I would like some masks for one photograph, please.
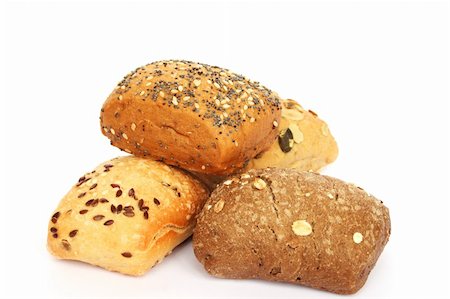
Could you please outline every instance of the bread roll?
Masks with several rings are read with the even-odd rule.
[[[195,255],[209,273],[217,277],[232,278],[255,278],[299,284],[342,294],[354,293],[362,287],[388,240],[390,233],[390,221],[388,209],[381,202],[358,187],[327,176],[290,169],[272,169],[253,170],[225,181],[213,192],[199,215],[194,233],[193,242]]]
[[[246,162],[271,146],[277,137],[281,111],[280,99],[276,94],[258,83],[219,67],[186,61],[171,60],[152,63],[138,68],[126,76],[118,85],[105,102],[101,111],[101,123],[102,131],[111,141],[112,145],[140,157],[148,157],[195,172],[222,175],[230,174],[243,167]]]
[[[183,172],[160,162],[130,156],[117,158],[103,163],[93,171],[82,176],[58,205],[50,220],[48,230],[48,248],[51,254],[61,259],[77,260],[99,266],[109,270],[131,275],[142,275],[167,255],[179,244],[191,235],[197,213],[202,207],[208,195],[205,187],[195,179]]]
[[[257,156],[248,163],[246,169],[254,169],[270,167],[291,168],[308,171],[317,171],[336,160],[338,153],[338,147],[325,122],[318,118],[317,114],[312,111],[307,111],[301,107],[298,103],[293,100],[282,100],[282,116],[280,126],[280,132],[278,138],[278,142],[274,142],[269,150]]]

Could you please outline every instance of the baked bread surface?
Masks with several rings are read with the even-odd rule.
[[[199,212],[208,196],[208,192],[205,186],[189,175],[173,167],[152,160],[128,156],[114,159],[101,164],[95,170],[84,175],[78,181],[61,201],[51,217],[48,228],[48,251],[58,258],[83,261],[109,270],[131,275],[141,275],[160,261],[178,245],[191,235],[197,212]]]
[[[362,287],[388,240],[390,233],[390,223],[389,212],[383,203],[360,188],[337,179],[308,172],[303,172],[293,169],[282,169],[273,168],[252,170],[224,181],[210,196],[198,218],[193,238],[193,244],[195,255],[209,273],[215,276],[227,278],[255,278],[299,284],[342,294],[354,293]]]
[[[226,69],[188,61],[170,60],[152,63],[138,68],[126,76],[113,91],[105,102],[101,111],[101,130],[111,141],[112,145],[137,156],[148,157],[195,172],[222,175],[230,174],[243,167],[248,160],[268,149],[277,137],[281,113],[280,99],[276,94],[260,84]]]
[[[288,168],[293,168],[306,171],[317,171],[336,160],[338,153],[338,147],[326,123],[318,117],[316,113],[310,110],[305,110],[300,104],[293,100],[282,100],[282,114],[277,141],[273,143],[270,148],[253,159],[248,164],[246,169],[273,167]]]

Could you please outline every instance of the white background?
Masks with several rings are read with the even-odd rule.
[[[294,98],[326,120],[340,147],[339,159],[326,169],[325,173],[356,183],[383,200],[390,209],[392,221],[392,236],[364,288],[352,298],[449,298],[449,221],[450,215],[449,136],[449,2],[408,1],[267,3],[147,2],[108,3],[104,2],[63,3],[55,1],[38,3],[24,2],[5,2],[1,8],[2,30],[1,47],[2,53],[0,151],[1,297],[65,298],[100,297],[110,298],[201,297],[342,298],[336,295],[299,286],[259,281],[237,281],[218,279],[208,276],[194,257],[190,241],[182,245],[162,263],[140,278],[128,277],[76,262],[58,261],[46,252],[47,224],[52,211],[77,178],[103,161],[121,154],[100,132],[98,116],[102,103],[122,76],[136,67],[160,59],[181,58],[223,66],[261,82],[284,97]]]

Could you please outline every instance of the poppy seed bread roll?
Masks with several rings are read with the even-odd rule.
[[[330,177],[308,172],[303,172],[293,169],[272,168],[252,170],[239,176],[233,176],[222,183],[214,190],[198,217],[193,238],[194,253],[207,271],[214,276],[225,278],[253,278],[294,283],[342,294],[355,293],[363,286],[390,236],[390,222],[389,211],[381,202],[358,187]]]
[[[48,229],[48,249],[56,258],[82,261],[108,269],[130,275],[142,275],[167,255],[179,244],[191,235],[197,214],[201,209],[209,194],[205,187],[197,180],[176,168],[152,160],[129,156],[114,159],[101,164],[93,171],[82,176],[63,199],[52,214]]]
[[[246,162],[270,147],[277,137],[281,111],[280,99],[276,94],[258,83],[219,67],[187,61],[169,60],[152,63],[138,68],[126,76],[118,85],[105,102],[101,111],[101,126],[103,134],[109,138],[114,146],[140,157],[148,157],[195,172],[219,175],[228,175],[244,167]]]

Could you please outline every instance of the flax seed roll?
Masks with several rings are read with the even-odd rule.
[[[276,94],[260,84],[223,68],[187,61],[170,60],[152,63],[138,68],[126,76],[118,85],[105,102],[101,111],[101,126],[103,134],[109,138],[114,146],[140,157],[148,157],[195,172],[219,175],[228,175],[245,166],[247,162],[258,154],[268,149],[277,137],[281,111],[280,99]]]
[[[48,250],[59,259],[77,260],[129,275],[142,275],[167,255],[179,244],[191,235],[197,214],[200,210],[209,194],[205,186],[189,175],[175,168],[153,160],[129,156],[114,159],[101,164],[95,170],[84,175],[78,181],[61,201],[50,219],[48,230]]]
[[[193,238],[194,253],[207,271],[214,276],[225,278],[251,278],[294,283],[342,294],[355,293],[363,286],[389,238],[391,229],[389,212],[382,202],[354,185],[330,177],[308,172],[303,172],[293,169],[270,168],[253,170],[227,179],[214,190],[198,217]]]

